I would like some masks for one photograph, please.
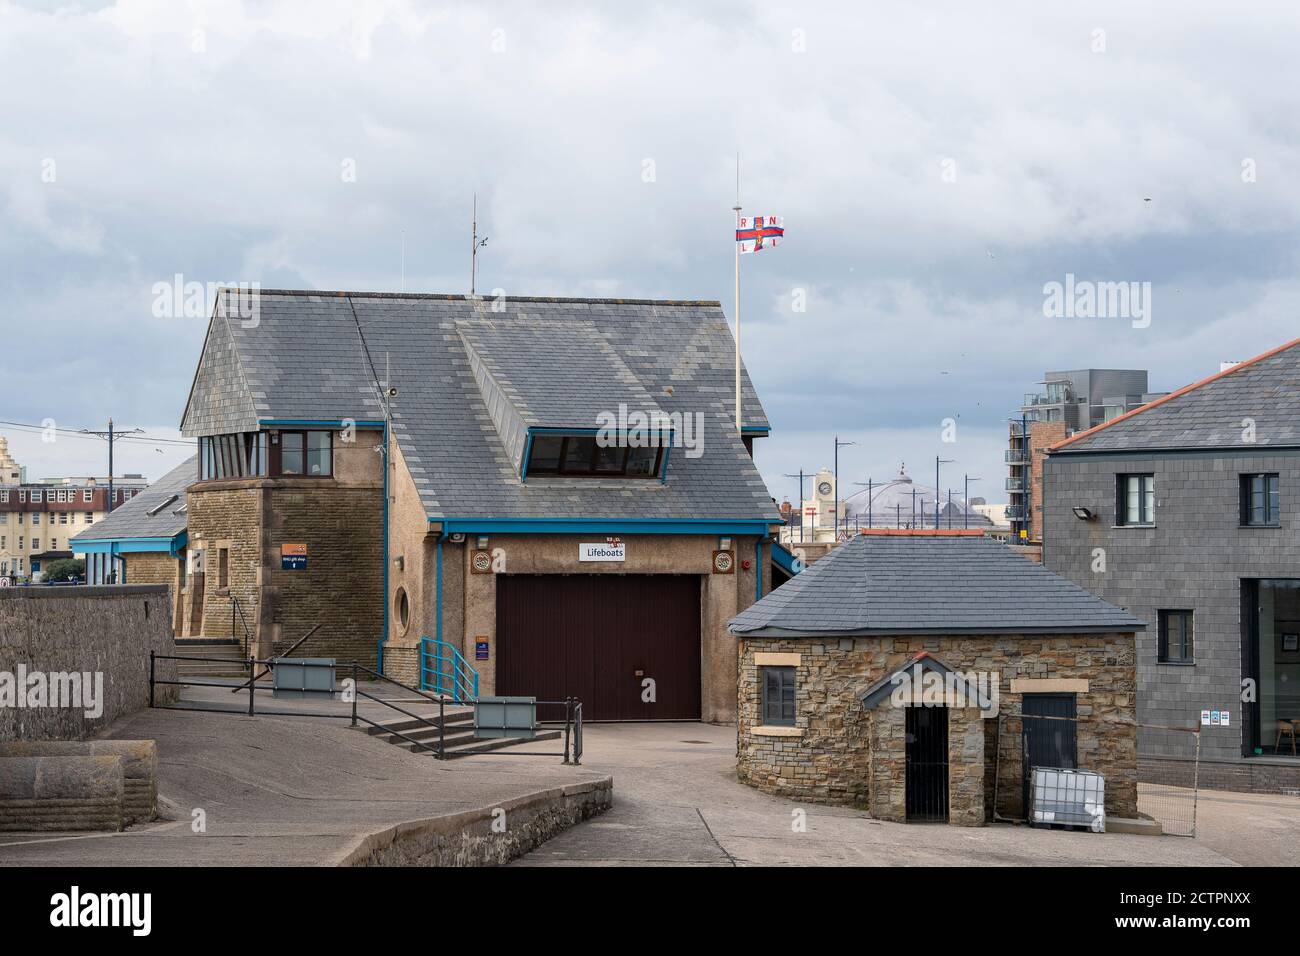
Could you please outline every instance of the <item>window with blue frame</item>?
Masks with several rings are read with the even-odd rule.
[[[643,478],[659,477],[663,447],[634,447],[622,445],[605,445],[598,442],[594,434],[533,434],[525,476],[620,477]]]

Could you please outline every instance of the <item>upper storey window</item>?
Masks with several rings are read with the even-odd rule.
[[[274,435],[264,431],[205,437],[199,439],[199,480],[279,476],[332,477],[332,432],[327,430],[280,431]]]
[[[526,469],[526,476],[626,477],[639,478],[659,477],[662,460],[663,447],[629,447],[621,445],[600,445],[594,435],[539,434],[533,436]]]

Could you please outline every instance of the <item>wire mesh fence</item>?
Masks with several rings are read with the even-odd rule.
[[[1165,834],[1194,837],[1196,832],[1196,817],[1199,780],[1200,734],[1198,729],[1138,724],[1138,812],[1157,820]]]
[[[1195,836],[1199,767],[1200,736],[1196,729],[1126,723],[1122,729],[1136,733],[1138,773],[1117,773],[1113,755],[1107,767],[1100,757],[1099,737],[1116,732],[1115,724],[1087,716],[1007,713],[1000,714],[985,748],[995,756],[986,784],[995,820],[1081,826],[1098,829],[1095,814],[1101,801],[1094,799],[1094,818],[1075,820],[1054,803],[1088,809],[1087,792],[1077,801],[1075,791],[1095,785],[1083,775],[1050,776],[1036,785],[1050,788],[1036,792],[1034,770],[1096,772],[1103,778],[1105,795],[1124,808],[1136,806],[1138,817],[1148,817],[1160,824],[1163,834]]]

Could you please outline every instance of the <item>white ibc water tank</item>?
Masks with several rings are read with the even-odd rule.
[[[1029,819],[1033,823],[1084,826],[1095,832],[1105,832],[1104,779],[1100,773],[1081,770],[1035,767],[1031,778]]]

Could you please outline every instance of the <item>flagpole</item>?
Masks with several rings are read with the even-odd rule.
[[[736,424],[739,434],[742,430],[741,377],[741,325],[739,248],[740,244],[737,240],[734,244],[735,270],[735,284],[734,288],[735,304],[735,394]],[[741,206],[739,200],[739,157],[737,153],[736,166],[736,204],[733,208],[736,216],[736,228],[739,232]]]

